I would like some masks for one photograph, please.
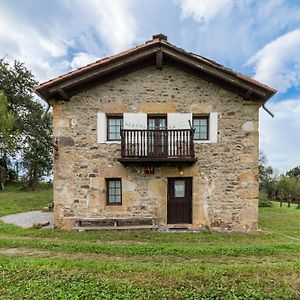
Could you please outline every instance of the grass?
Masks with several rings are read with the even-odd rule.
[[[259,223],[264,232],[247,234],[229,233],[175,233],[153,232],[68,232],[55,229],[22,229],[12,225],[0,223],[0,299],[300,299],[300,210],[294,206],[281,208],[276,204],[272,207],[260,208]],[[35,205],[17,205],[11,208],[10,213],[15,209],[23,209],[45,205],[40,197],[40,193],[51,194],[49,190],[30,194],[34,199]],[[26,198],[24,194],[8,190],[0,205],[10,201],[10,193],[16,193]]]
[[[52,202],[52,196],[53,192],[51,188],[39,187],[37,191],[22,191],[22,186],[14,185],[16,186],[9,186],[5,187],[5,191],[0,191],[0,216],[8,215],[9,214],[23,212],[33,210],[38,210]]]

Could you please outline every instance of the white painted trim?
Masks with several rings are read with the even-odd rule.
[[[106,141],[105,144],[121,144],[121,141]]]
[[[209,140],[194,140],[194,143],[197,144],[208,144],[212,142]]]
[[[123,116],[123,128],[126,129],[135,129],[139,130],[143,129],[147,129],[147,114],[145,113],[124,113]]]
[[[98,112],[97,115],[97,139],[98,143],[105,143],[107,139],[107,123],[106,114],[102,112]]]
[[[211,112],[209,116],[209,139],[211,143],[216,143],[218,138],[218,113],[216,112]]]
[[[190,121],[192,125],[192,113],[168,113],[167,116],[167,123],[168,129],[190,129],[189,121]]]

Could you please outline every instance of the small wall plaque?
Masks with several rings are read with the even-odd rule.
[[[145,166],[144,169],[144,174],[147,175],[153,175],[155,172],[155,168],[152,166]]]

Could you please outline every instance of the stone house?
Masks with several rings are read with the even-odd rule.
[[[93,222],[114,221],[114,225],[126,228],[126,220],[142,222],[146,227],[181,228],[228,230],[243,231],[256,230],[258,225],[258,180],[259,108],[277,92],[269,87],[206,58],[183,50],[169,43],[166,36],[160,34],[144,44],[110,57],[102,59],[79,69],[45,82],[36,87],[35,91],[53,107],[54,143],[54,207],[55,223],[57,227],[69,229],[73,228],[76,221],[78,227],[91,226]],[[148,218],[154,224],[147,224]]]

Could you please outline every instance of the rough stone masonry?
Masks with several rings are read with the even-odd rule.
[[[66,217],[73,216],[157,216],[162,227],[167,225],[167,177],[193,177],[192,228],[210,228],[214,230],[230,230],[243,231],[256,230],[258,225],[258,115],[259,103],[245,100],[239,96],[191,74],[170,66],[164,66],[162,70],[149,66],[122,76],[81,92],[67,101],[50,101],[53,108],[54,136],[58,141],[59,155],[54,161],[54,184],[55,222],[56,226],[67,229],[73,228],[74,222]],[[207,114],[218,111],[218,130],[217,143],[195,143],[196,163],[190,166],[186,165],[180,170],[175,164],[163,164],[155,168],[154,175],[145,175],[142,167],[137,164],[125,166],[118,162],[121,148],[119,143],[97,144],[97,112],[113,113],[136,112],[152,113],[189,112],[197,114]],[[122,206],[106,206],[105,178],[118,177],[122,178]]]

